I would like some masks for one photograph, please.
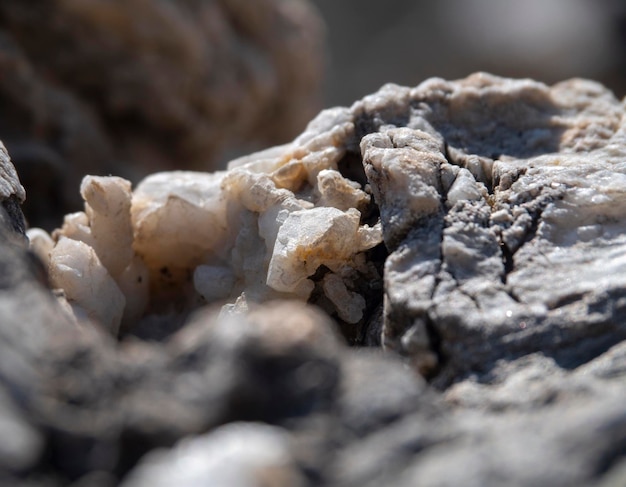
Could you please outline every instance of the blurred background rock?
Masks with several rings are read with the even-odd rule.
[[[78,187],[83,174],[117,174],[136,182],[145,174],[166,169],[220,169],[231,157],[291,140],[323,106],[348,105],[388,82],[414,86],[432,75],[455,80],[479,69],[511,77],[530,77],[551,83],[574,76],[592,78],[607,84],[619,97],[626,95],[626,6],[622,0],[503,0],[376,0],[30,0],[0,0],[0,139],[5,142],[27,191],[25,212],[31,226],[57,227],[64,213],[80,209]]]
[[[59,225],[62,214],[80,209],[79,183],[84,174],[116,174],[136,181],[147,173],[176,168],[215,170],[230,153],[241,153],[286,141],[296,135],[321,106],[319,92],[324,71],[322,22],[306,0],[212,0],[1,0],[0,5],[0,137],[7,146],[27,193],[25,212],[30,224],[49,228]]]

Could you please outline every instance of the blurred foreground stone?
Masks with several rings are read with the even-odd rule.
[[[412,89],[390,85],[350,107],[324,111],[293,143],[234,161],[227,172],[214,174],[166,173],[149,177],[133,193],[121,178],[86,178],[81,187],[86,212],[69,217],[51,241],[35,233],[33,251],[74,258],[66,268],[51,257],[49,267],[69,273],[53,282],[81,282],[95,293],[117,286],[127,306],[138,293],[148,292],[147,306],[116,328],[105,324],[83,292],[56,290],[57,301],[46,288],[46,275],[11,227],[3,227],[0,263],[4,271],[0,299],[0,430],[0,483],[9,485],[238,486],[491,486],[622,486],[626,480],[626,325],[623,317],[626,289],[623,276],[626,137],[623,104],[598,84],[577,79],[550,87],[528,80],[508,80],[478,73],[460,81],[429,80]],[[2,159],[3,199],[20,192],[8,158]],[[142,290],[124,287],[122,264],[138,273],[139,261],[148,271],[135,274],[151,284]],[[123,252],[107,254],[107,227]],[[85,277],[97,269],[98,284]],[[350,347],[346,343],[385,347]]]

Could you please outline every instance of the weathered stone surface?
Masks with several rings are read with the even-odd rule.
[[[624,281],[622,273],[624,247],[622,209],[626,201],[625,133],[623,105],[599,85],[575,79],[549,88],[536,82],[503,80],[482,74],[457,82],[429,81],[412,90],[390,87],[362,102],[362,116],[390,124],[402,117],[407,128],[389,128],[363,138],[361,144],[366,172],[379,202],[386,243],[392,252],[386,263],[385,287],[386,299],[385,344],[413,358],[424,373],[435,373],[438,365],[441,382],[453,380],[465,372],[487,369],[494,360],[540,351],[571,367],[581,364],[625,337],[623,322]],[[412,191],[401,191],[399,185],[409,185]]]
[[[0,211],[0,216],[2,220],[2,224],[12,231],[6,234],[17,240],[22,240],[25,234],[25,226],[24,217],[20,205],[25,201],[25,191],[18,178],[16,171],[6,150],[4,145],[0,140],[0,204],[3,211]]]
[[[319,107],[319,92],[324,69],[321,21],[306,0],[241,2],[222,0],[217,2],[142,0],[115,3],[71,1],[25,3],[9,0],[0,4],[0,70],[0,106],[3,114],[0,136],[9,148],[30,195],[25,210],[32,224],[52,228],[62,214],[78,209],[79,201],[74,191],[84,174],[117,174],[134,180],[158,169],[191,168],[215,169],[225,152],[240,153],[253,147],[284,142],[299,132]]]
[[[70,215],[52,240],[38,231],[33,233],[34,251],[49,261],[51,271],[98,269],[93,305],[69,291],[56,304],[33,274],[19,246],[0,253],[3,275],[0,369],[0,427],[16,436],[0,440],[0,480],[13,484],[136,485],[218,483],[233,485],[370,486],[437,485],[596,486],[623,485],[626,468],[626,366],[623,269],[626,139],[623,104],[594,82],[575,80],[549,87],[529,80],[507,80],[480,73],[459,81],[430,80],[412,89],[390,85],[350,107],[325,111],[292,143],[233,161],[228,171],[211,174],[180,172],[154,174],[132,192],[121,178],[87,178],[82,187],[86,212]],[[97,292],[103,292],[102,276],[128,300],[139,292],[121,284],[128,268],[138,272],[149,298],[143,311],[134,310],[117,336],[84,319],[90,313],[101,324],[109,319],[92,311],[126,310],[126,304],[98,307]],[[338,331],[353,344],[383,345],[388,351],[347,348]],[[68,241],[94,259],[63,249]],[[72,266],[53,259],[73,257]]]

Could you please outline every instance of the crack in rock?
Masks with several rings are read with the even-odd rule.
[[[607,313],[590,320],[583,302],[606,291],[625,295],[622,255],[626,250],[621,213],[624,203],[624,126],[621,115],[622,105],[599,85],[575,80],[550,87],[532,81],[511,81],[480,74],[455,82],[429,80],[408,93],[398,87],[393,104],[408,97],[411,115],[402,129],[384,123],[384,98],[393,91],[390,86],[373,96],[380,133],[364,137],[361,144],[365,168],[381,211],[383,231],[390,254],[385,267],[385,308],[384,344],[411,357],[425,375],[439,374],[434,383],[443,385],[505,356],[539,352],[558,355],[593,332],[615,344],[626,335],[626,328]],[[434,179],[424,160],[439,170],[441,180]],[[436,336],[437,348],[427,337]],[[600,276],[601,269],[613,270]],[[402,140],[402,144],[384,142]]]

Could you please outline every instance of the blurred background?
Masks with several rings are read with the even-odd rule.
[[[390,81],[403,85],[414,86],[427,78],[435,76],[447,79],[458,79],[478,70],[509,77],[528,77],[550,83],[573,77],[584,77],[601,81],[613,90],[618,97],[626,96],[626,2],[622,0],[386,0],[313,0],[327,25],[329,67],[326,79],[326,105],[349,104]]]
[[[325,0],[31,0],[0,0],[0,139],[6,144],[28,194],[24,209],[30,225],[51,229],[60,225],[63,214],[81,209],[78,187],[84,174],[116,174],[137,183],[146,173],[176,169],[215,170],[234,157],[291,140],[322,107],[349,105],[388,82],[413,86],[432,76],[455,80],[480,70],[511,77],[528,77],[552,83],[571,77],[591,78],[606,84],[620,98],[626,95],[626,2],[622,0]]]

